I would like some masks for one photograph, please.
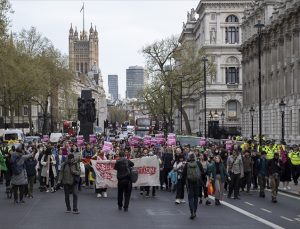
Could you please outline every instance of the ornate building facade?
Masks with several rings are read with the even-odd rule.
[[[207,105],[206,114],[204,110],[204,96],[203,91],[200,95],[195,95],[195,98],[188,103],[184,105],[187,110],[193,134],[199,130],[204,134],[204,115],[209,122],[210,118],[211,113],[214,119],[219,121],[219,126],[225,128],[230,134],[238,134],[241,129],[241,110],[243,101],[242,96],[242,84],[243,82],[241,61],[242,57],[239,48],[241,44],[241,38],[242,30],[240,27],[242,20],[244,8],[248,7],[251,1],[245,0],[229,0],[223,1],[205,0],[201,0],[197,6],[196,10],[192,9],[187,15],[187,22],[183,24],[183,30],[179,39],[180,43],[187,41],[195,41],[198,47],[204,49],[208,58],[216,67],[216,76],[207,76]],[[223,114],[223,120],[221,120],[221,114]],[[196,20],[196,14],[198,15]]]
[[[256,0],[251,7],[245,10],[245,16],[242,25],[243,34],[241,50],[243,55],[243,63],[242,61],[244,79],[243,84],[243,120],[242,129],[243,135],[250,137],[252,133],[251,126],[251,118],[249,110],[252,106],[255,110],[254,119],[254,135],[258,134],[258,122],[259,118],[258,113],[258,46],[257,44],[258,40],[257,29],[253,26],[260,20],[263,25],[261,39],[261,55],[262,67],[261,71],[262,93],[262,134],[270,139],[274,139],[278,141],[282,138],[282,120],[279,103],[283,100],[286,105],[284,112],[285,139],[288,144],[300,142],[300,39],[299,35],[300,31],[300,0],[285,0],[281,1],[275,0],[266,0],[262,1]]]

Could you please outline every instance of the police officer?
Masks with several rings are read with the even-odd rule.
[[[298,184],[298,180],[300,175],[300,153],[299,146],[294,146],[294,149],[289,153],[289,157],[291,160],[291,164],[292,164],[291,168],[292,172],[292,177],[295,184],[296,185]]]

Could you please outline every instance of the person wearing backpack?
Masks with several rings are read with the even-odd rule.
[[[196,216],[200,186],[204,184],[202,184],[201,174],[204,173],[203,167],[199,161],[196,161],[196,157],[194,153],[189,153],[188,157],[188,161],[185,165],[184,170],[183,168],[182,179],[187,182],[187,187],[189,206],[191,214],[190,219],[194,219]]]
[[[120,158],[116,163],[114,169],[117,170],[118,188],[118,207],[121,211],[123,206],[125,212],[129,211],[128,210],[129,203],[132,189],[132,184],[130,170],[134,165],[134,163],[129,160],[125,157],[125,153],[123,151],[119,153]],[[125,198],[124,205],[123,204],[123,197]]]
[[[13,187],[14,201],[15,204],[21,203],[25,203],[25,201],[23,200],[25,185],[29,184],[28,183],[27,174],[25,167],[25,161],[32,157],[32,153],[30,154],[24,155],[21,147],[18,147],[15,152],[12,153],[10,161],[11,165],[12,175],[11,179],[11,183]],[[19,191],[19,196],[18,194]]]

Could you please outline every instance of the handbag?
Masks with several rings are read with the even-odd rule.
[[[208,195],[213,195],[215,191],[213,185],[211,181],[209,179],[207,189]]]

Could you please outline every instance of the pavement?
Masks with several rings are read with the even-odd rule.
[[[296,185],[295,186],[294,182],[290,182],[289,187],[291,188],[289,189],[283,189],[282,183],[280,183],[279,190],[281,192],[294,195],[299,196],[300,196],[300,184]]]
[[[300,222],[300,198],[289,194],[280,193],[278,197],[278,204],[271,203],[269,191],[265,199],[259,198],[257,192],[253,191],[249,194],[241,193],[241,200],[227,199],[225,195],[223,205],[219,207],[201,205],[198,209],[197,217],[194,221],[189,219],[189,212],[188,203],[175,205],[175,194],[163,191],[158,191],[156,197],[146,198],[140,195],[137,190],[133,190],[131,202],[129,208],[129,212],[119,211],[117,207],[117,200],[116,196],[117,192],[115,189],[108,189],[108,199],[97,198],[93,190],[89,189],[83,189],[79,194],[79,206],[80,214],[76,215],[63,213],[65,210],[64,195],[62,190],[55,193],[41,193],[36,188],[33,199],[26,199],[26,203],[15,205],[12,200],[8,200],[5,195],[3,185],[0,186],[0,229],[66,229],[70,228],[75,229],[92,229],[96,228],[107,229],[130,229],[135,228],[152,229],[156,228],[160,229],[205,228],[235,228],[252,229],[275,228],[280,229],[285,228],[294,229],[299,228]]]

